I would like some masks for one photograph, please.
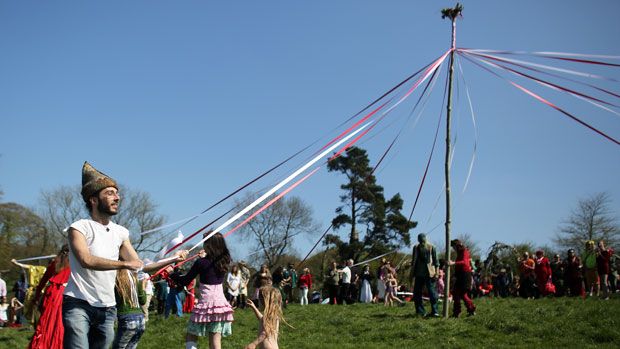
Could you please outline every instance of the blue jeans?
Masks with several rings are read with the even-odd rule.
[[[68,296],[63,297],[62,311],[64,331],[64,348],[77,349],[92,349],[97,348],[106,349],[110,347],[114,338],[114,324],[116,317],[116,307],[95,307],[83,300]]]
[[[128,314],[118,316],[118,326],[113,345],[113,349],[136,349],[139,341],[145,330],[145,319],[144,314]]]
[[[179,293],[175,288],[171,288],[166,300],[165,310],[164,313],[164,317],[166,318],[170,317],[169,316],[174,302],[176,304],[177,312],[177,316],[180,317],[182,316],[182,306],[181,299]]]
[[[438,314],[437,305],[437,295],[435,285],[436,281],[427,276],[415,276],[414,287],[414,301],[416,309],[416,314],[425,314],[425,311],[422,298],[422,293],[424,286],[428,290],[431,306],[431,312],[434,314]]]

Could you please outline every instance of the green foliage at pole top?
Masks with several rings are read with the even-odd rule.
[[[441,10],[442,15],[442,19],[449,18],[453,21],[454,21],[457,17],[462,16],[463,6],[459,3],[458,2],[454,8],[445,8]]]

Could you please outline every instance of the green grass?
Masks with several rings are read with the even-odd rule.
[[[610,300],[589,299],[585,300],[564,298],[532,300],[514,299],[475,299],[478,308],[476,317],[462,317],[458,319],[425,319],[416,317],[412,302],[405,307],[386,308],[381,305],[367,305],[357,304],[349,306],[312,305],[305,307],[290,304],[284,316],[294,329],[281,325],[280,344],[281,348],[402,348],[406,347],[427,348],[499,348],[503,347],[582,348],[617,348],[620,341],[620,298],[617,294]],[[138,348],[183,348],[186,325],[189,317],[164,319],[153,314]],[[242,348],[255,338],[258,324],[250,310],[236,310],[233,335],[222,340],[223,348]],[[33,330],[4,329],[0,329],[0,348],[25,348]],[[208,342],[202,337],[198,345],[203,348],[208,348]]]

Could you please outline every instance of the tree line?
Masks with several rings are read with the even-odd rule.
[[[387,198],[382,187],[378,183],[366,151],[357,147],[351,147],[343,154],[328,162],[328,171],[341,176],[345,181],[340,187],[340,205],[335,210],[335,216],[330,223],[334,231],[322,240],[325,251],[317,251],[311,264],[320,268],[314,271],[319,273],[326,259],[352,259],[357,262],[391,251],[411,247],[411,232],[418,224],[403,215],[404,200],[398,192]],[[0,187],[0,270],[7,270],[11,259],[55,253],[66,240],[65,230],[71,223],[89,216],[80,194],[80,185],[74,186],[60,186],[54,189],[41,191],[36,207],[27,207],[17,203],[3,202],[3,193]],[[249,252],[249,262],[255,265],[266,264],[271,267],[291,262],[299,262],[299,252],[294,249],[294,237],[302,234],[316,240],[322,230],[321,226],[313,217],[312,207],[298,197],[291,196],[281,199],[243,226],[240,231],[244,246]],[[620,241],[620,231],[615,214],[610,208],[611,198],[607,193],[598,193],[581,200],[565,221],[561,222],[553,241],[555,247],[541,246],[549,255],[573,247],[579,252],[586,240],[605,240],[609,246],[617,246]],[[147,192],[121,186],[122,199],[120,213],[114,217],[116,222],[128,228],[135,249],[141,255],[153,255],[161,250],[167,231],[144,235],[138,233],[156,228],[165,224],[167,218],[158,212],[158,206]],[[515,250],[534,250],[533,244],[526,242],[510,245],[499,241],[489,251],[504,259],[513,253],[500,246],[510,246]],[[456,236],[470,248],[473,256],[483,259],[482,253],[471,233]],[[238,208],[242,208],[257,197],[258,193],[248,194],[234,203]],[[317,265],[317,257],[322,263]],[[249,217],[250,212],[242,219]]]

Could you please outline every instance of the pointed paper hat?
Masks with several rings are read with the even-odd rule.
[[[117,183],[113,179],[101,172],[92,167],[88,162],[84,162],[82,170],[82,188],[81,193],[84,201],[87,202],[90,197],[95,194],[99,191],[105,188],[110,187],[114,187],[118,189]]]

